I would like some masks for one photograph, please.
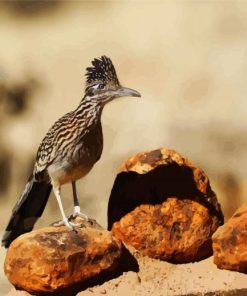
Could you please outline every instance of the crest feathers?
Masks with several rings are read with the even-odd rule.
[[[92,62],[93,67],[90,67],[86,68],[86,87],[93,85],[96,83],[104,83],[106,84],[110,83],[117,86],[120,85],[118,79],[115,69],[112,62],[109,57],[103,56],[99,58],[95,58]]]

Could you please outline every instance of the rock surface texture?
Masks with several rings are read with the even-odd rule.
[[[225,269],[234,270],[247,273],[247,202],[241,207],[240,207],[228,221],[227,223],[220,227],[218,229],[213,236],[213,241],[214,261],[216,265],[220,268]]]
[[[247,275],[241,273],[218,269],[214,263],[212,257],[195,263],[174,265],[166,262],[141,256],[137,259],[141,270],[137,273],[130,271],[116,278],[97,286],[89,288],[77,294],[77,296],[97,296],[101,295],[114,296],[202,296],[247,296]],[[30,294],[17,291],[13,288],[7,296],[30,296]],[[62,296],[71,296],[69,293]]]
[[[208,255],[211,249],[211,236],[218,227],[218,221],[216,216],[211,216],[207,208],[196,202],[188,199],[180,200],[176,198],[169,198],[160,205],[141,205],[125,216],[118,222],[114,223],[112,230],[114,235],[123,241],[128,245],[132,246],[143,254],[153,258],[157,258],[169,261],[182,263],[183,262],[189,262],[199,260]]]
[[[48,227],[32,231],[21,236],[12,242],[9,248],[6,256],[4,269],[9,281],[15,286],[30,292],[48,292],[57,291],[67,287],[71,287],[75,284],[82,282],[112,267],[121,254],[121,243],[108,232],[95,223],[86,222],[80,218],[76,218],[75,222],[81,224],[81,227],[74,230],[69,230],[65,227]]]
[[[163,148],[157,150],[140,153],[124,162],[114,184],[108,204],[108,229],[112,229],[114,235],[129,245],[133,246],[143,254],[152,257],[181,263],[195,261],[208,256],[212,253],[211,236],[223,222],[223,216],[216,196],[210,186],[209,180],[204,171],[197,167],[190,161],[175,151]]]

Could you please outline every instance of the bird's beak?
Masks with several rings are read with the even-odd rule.
[[[116,93],[116,97],[122,97],[126,96],[135,97],[141,97],[141,94],[137,91],[129,88],[123,87],[122,87],[115,91]]]

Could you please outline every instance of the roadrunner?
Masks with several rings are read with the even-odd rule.
[[[140,97],[140,93],[132,89],[122,87],[119,81],[114,67],[110,59],[103,55],[101,58],[92,60],[92,67],[86,68],[86,83],[85,94],[78,107],[73,111],[66,114],[55,122],[48,132],[39,146],[33,172],[22,194],[14,207],[2,241],[3,246],[7,247],[15,238],[24,233],[32,230],[37,219],[41,216],[46,204],[52,188],[54,192],[62,216],[62,220],[56,225],[65,225],[70,228],[77,226],[68,220],[65,214],[62,204],[61,197],[61,186],[67,183],[72,183],[74,208],[73,217],[82,216],[87,220],[87,216],[81,213],[76,191],[76,181],[86,175],[100,158],[103,147],[103,139],[101,121],[101,116],[104,105],[116,98],[127,96]]]

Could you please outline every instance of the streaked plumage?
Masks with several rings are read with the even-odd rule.
[[[39,147],[34,168],[34,175],[36,180],[42,180],[47,179],[47,169],[53,170],[53,168],[61,166],[66,172],[66,174],[72,174],[72,170],[81,164],[89,166],[93,166],[95,162],[99,159],[103,148],[103,140],[101,123],[100,119],[100,115],[102,111],[102,106],[97,102],[93,102],[86,97],[81,105],[75,110],[66,114],[57,121],[48,132]],[[59,185],[64,185],[63,181],[56,180]]]
[[[38,217],[40,217],[44,209],[51,190],[53,188],[63,219],[61,224],[71,227],[75,226],[66,217],[62,205],[60,191],[62,185],[71,182],[73,187],[74,209],[74,214],[86,217],[85,215],[80,213],[80,209],[76,194],[75,181],[86,175],[100,158],[103,147],[103,139],[101,121],[101,113],[106,103],[118,97],[127,96],[131,96],[140,97],[139,93],[131,89],[125,88],[120,85],[114,66],[109,58],[103,56],[99,59],[94,59],[92,62],[93,67],[87,68],[86,77],[87,77],[85,94],[78,107],[73,111],[66,114],[55,122],[48,132],[39,146],[34,167],[33,175],[27,184],[24,191],[14,208],[1,243],[7,248],[12,240],[21,234],[31,230]]]

